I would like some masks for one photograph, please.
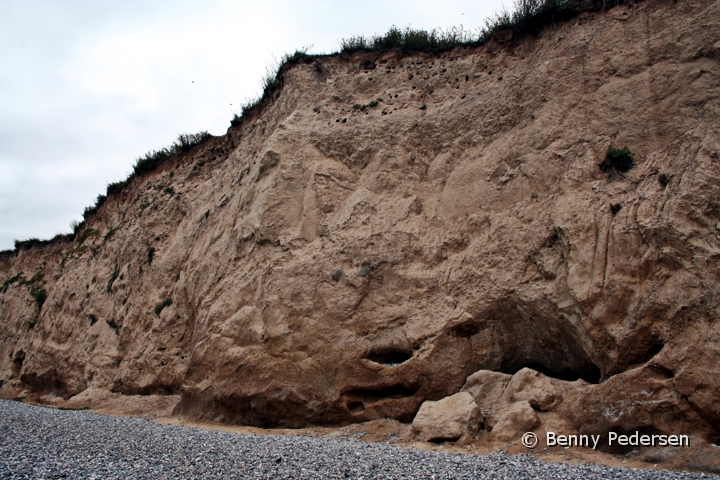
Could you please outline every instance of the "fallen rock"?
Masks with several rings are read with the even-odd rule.
[[[490,411],[497,410],[505,389],[512,377],[511,375],[487,370],[481,370],[469,376],[461,390],[470,394],[482,411]]]
[[[562,388],[569,388],[565,384],[569,383],[547,377],[540,373],[529,368],[523,368],[513,376],[508,383],[502,397],[505,403],[509,404],[519,401],[527,401],[533,409],[541,411],[550,411],[556,407],[562,400]]]
[[[481,422],[481,415],[480,410],[470,394],[466,392],[461,392],[437,401],[427,401],[422,404],[412,424],[412,429],[417,438],[424,441],[434,441],[457,440],[463,437],[476,436]]]
[[[501,441],[519,441],[524,433],[531,431],[540,424],[540,420],[537,414],[526,400],[514,404],[502,413],[492,429],[492,436],[494,440]]]

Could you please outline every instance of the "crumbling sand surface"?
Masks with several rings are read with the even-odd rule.
[[[720,232],[720,2],[651,2],[581,16],[532,36],[434,55],[396,51],[324,57],[288,68],[283,89],[271,105],[228,131],[134,182],[107,202],[73,242],[27,249],[0,258],[0,392],[6,398],[92,399],[97,395],[145,396],[151,407],[126,406],[144,415],[156,408],[196,421],[278,428],[340,427],[386,418],[409,424],[425,401],[436,401],[465,390],[478,405],[480,432],[471,445],[506,445],[521,429],[607,435],[608,431],[691,435],[693,445],[711,452],[720,439],[720,330],[718,323]],[[631,148],[637,165],[624,176],[598,168],[609,146]],[[671,465],[690,450],[640,448],[637,455]],[[45,287],[48,297],[39,311],[30,290]],[[699,459],[685,462],[712,471],[712,462]],[[608,455],[634,452],[603,446]]]

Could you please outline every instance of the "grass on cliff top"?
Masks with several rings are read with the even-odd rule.
[[[380,52],[395,49],[401,49],[411,52],[439,53],[460,46],[482,46],[500,32],[509,31],[514,39],[527,35],[536,35],[548,25],[567,20],[582,12],[603,10],[624,4],[635,4],[641,0],[514,0],[512,10],[504,9],[485,21],[485,25],[477,29],[476,34],[458,27],[445,30],[435,29],[430,31],[419,29],[391,27],[385,34],[372,36],[354,36],[342,39],[340,51],[329,55],[363,52]],[[133,179],[156,169],[179,154],[184,153],[213,137],[206,130],[195,134],[181,134],[175,142],[168,147],[150,151],[137,159],[132,172],[125,180],[108,184],[105,194],[98,195],[94,205],[86,208],[83,213],[83,221],[71,223],[73,232],[69,234],[59,234],[51,240],[40,240],[36,238],[15,242],[15,251],[0,251],[0,256],[11,254],[20,250],[51,244],[61,241],[73,241],[108,198],[122,192]],[[262,93],[258,98],[247,100],[241,105],[241,114],[235,114],[231,120],[231,126],[238,126],[253,113],[257,113],[274,101],[284,85],[284,73],[294,64],[315,62],[319,72],[323,68],[318,59],[328,55],[311,55],[307,53],[309,46],[282,57],[269,66],[261,81]]]
[[[97,196],[95,204],[84,209],[82,222],[73,221],[71,225],[73,239],[78,238],[84,240],[82,232],[88,221],[95,216],[101,206],[112,196],[121,193],[133,179],[156,169],[179,154],[188,152],[194,147],[202,144],[213,137],[208,131],[202,131],[195,134],[180,134],[175,142],[167,147],[147,152],[141,157],[137,158],[131,174],[124,180],[108,184],[105,195],[101,194]],[[21,243],[20,248],[30,248],[38,245],[38,241],[32,241],[26,244]],[[19,244],[16,240],[16,250]]]
[[[249,99],[241,104],[241,114],[235,114],[231,120],[231,126],[236,126],[240,124],[243,118],[247,118],[252,112],[257,111],[266,104],[272,101],[274,94],[283,88],[284,82],[284,72],[288,67],[304,61],[308,62],[319,56],[309,55],[307,52],[311,46],[307,46],[297,50],[292,54],[287,53],[267,67],[266,72],[260,82],[263,94],[255,99]]]
[[[175,142],[168,147],[148,152],[143,156],[137,159],[133,168],[133,172],[126,182],[136,176],[155,170],[160,165],[171,158],[181,153],[188,152],[192,147],[203,144],[213,136],[206,131],[202,131],[196,134],[180,134]]]
[[[530,34],[535,36],[546,26],[556,22],[566,20],[582,12],[605,9],[621,4],[636,3],[630,0],[515,0],[511,10],[504,8],[485,21],[485,25],[477,29],[477,33],[457,27],[446,30],[436,29],[429,31],[407,27],[403,30],[393,25],[385,34],[367,37],[363,36],[354,36],[341,40],[341,53],[385,51],[399,48],[407,51],[437,53],[446,51],[459,46],[481,46],[488,42],[500,31],[510,31],[515,38]]]

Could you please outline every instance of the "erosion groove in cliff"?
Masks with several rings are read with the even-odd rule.
[[[7,397],[54,394],[85,399],[109,391],[125,394],[180,396],[174,411],[192,418],[260,426],[342,425],[387,417],[409,422],[421,416],[426,401],[448,402],[482,416],[481,433],[500,441],[523,417],[531,428],[598,433],[616,429],[692,434],[711,443],[720,438],[718,291],[720,247],[720,101],[720,3],[704,2],[651,2],[582,15],[506,46],[497,38],[480,48],[459,48],[436,55],[396,50],[324,57],[286,69],[282,90],[256,115],[142,175],[108,198],[72,241],[37,246],[0,258],[0,391]],[[599,167],[610,147],[631,149],[635,167],[622,173]],[[452,431],[427,438],[460,438]]]

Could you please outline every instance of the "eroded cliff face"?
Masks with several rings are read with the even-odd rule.
[[[503,380],[482,389],[466,386],[485,413],[485,428],[490,430],[495,403],[487,388],[504,389],[513,373],[553,397],[530,402],[542,422],[555,422],[584,433],[614,430],[691,434],[715,442],[720,434],[720,331],[718,305],[720,298],[720,3],[714,1],[649,3],[585,16],[514,43],[456,50],[438,56],[395,52],[321,58],[289,68],[279,97],[256,117],[131,183],[120,195],[111,197],[75,242],[25,250],[0,260],[0,372],[5,396],[55,392],[70,397],[93,387],[128,394],[178,394],[182,398],[175,412],[202,419],[262,426],[338,425],[386,417],[411,422],[424,400],[438,400],[461,391],[469,375],[482,370]],[[637,165],[624,176],[597,168],[610,146],[631,148]],[[41,309],[29,291],[47,290]]]

